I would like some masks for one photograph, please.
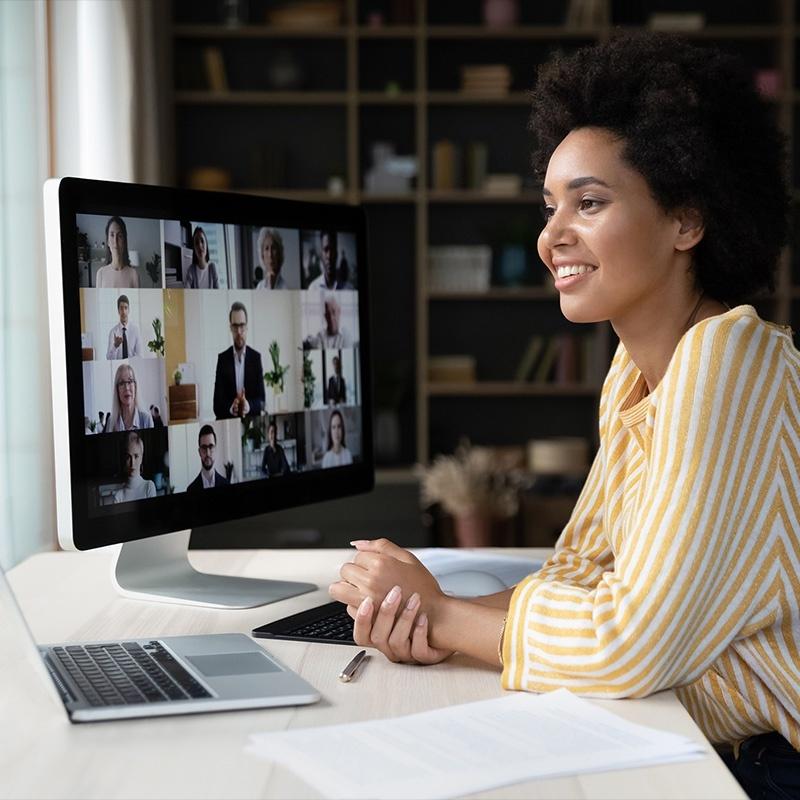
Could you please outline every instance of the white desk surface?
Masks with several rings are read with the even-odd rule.
[[[0,705],[4,710],[0,724],[0,798],[312,798],[320,796],[292,772],[244,754],[249,733],[322,725],[398,715],[502,695],[498,671],[459,654],[442,664],[424,668],[390,663],[375,651],[355,682],[340,684],[337,675],[357,649],[353,647],[258,639],[266,649],[317,687],[324,699],[310,706],[73,725],[42,688],[37,675],[3,676]],[[199,569],[249,576],[313,581],[321,588],[316,592],[255,609],[232,611],[134,601],[117,596],[110,582],[111,555],[108,549],[86,553],[44,553],[28,559],[10,572],[9,579],[38,643],[132,637],[231,632],[246,632],[266,622],[328,601],[327,585],[352,550],[197,551],[190,557]],[[710,745],[708,757],[699,761],[520,784],[475,795],[484,798],[660,798],[746,798]],[[598,704],[628,719],[703,740],[703,735],[670,691],[642,700],[603,701]],[[548,551],[504,551],[540,557]]]

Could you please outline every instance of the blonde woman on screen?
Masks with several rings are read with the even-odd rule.
[[[154,482],[143,478],[141,472],[144,455],[144,442],[137,432],[131,431],[125,436],[124,465],[126,481],[122,488],[114,492],[114,502],[119,503],[155,497],[157,493]]]
[[[117,368],[114,380],[114,389],[111,412],[106,416],[105,432],[123,431],[154,427],[153,420],[149,412],[140,408],[138,404],[138,388],[135,373],[132,366],[128,364],[122,364]]]

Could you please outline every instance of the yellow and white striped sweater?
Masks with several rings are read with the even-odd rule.
[[[752,306],[743,305],[694,325],[680,340],[661,383],[647,396],[645,381],[621,343],[603,385],[600,404],[600,447],[576,506],[550,561],[514,589],[503,644],[503,687],[541,692],[563,687],[590,697],[639,697],[672,687],[711,742],[728,742],[775,729],[800,750],[800,356],[785,328],[761,320]]]

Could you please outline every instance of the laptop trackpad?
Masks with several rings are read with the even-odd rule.
[[[203,655],[186,657],[202,674],[208,677],[217,677],[241,675],[248,675],[281,671],[279,667],[262,654],[256,653],[233,653],[229,654]]]

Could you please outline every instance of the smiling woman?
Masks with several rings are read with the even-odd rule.
[[[599,419],[600,447],[580,497],[550,561],[513,589],[473,601],[448,597],[413,555],[385,540],[354,543],[358,552],[329,591],[350,607],[357,643],[378,646],[390,659],[433,663],[458,650],[501,668],[504,688],[541,692],[561,687],[595,698],[639,697],[672,687],[709,738],[722,745],[746,742],[729,764],[752,797],[800,797],[800,421],[800,357],[787,330],[761,319],[749,301],[773,285],[773,275],[788,228],[782,140],[765,105],[736,61],[718,51],[664,35],[636,33],[559,58],[542,68],[533,97],[532,129],[538,141],[533,165],[543,184],[546,223],[538,242],[539,253],[555,283],[563,315],[576,324],[609,320],[621,340],[602,389]]]

